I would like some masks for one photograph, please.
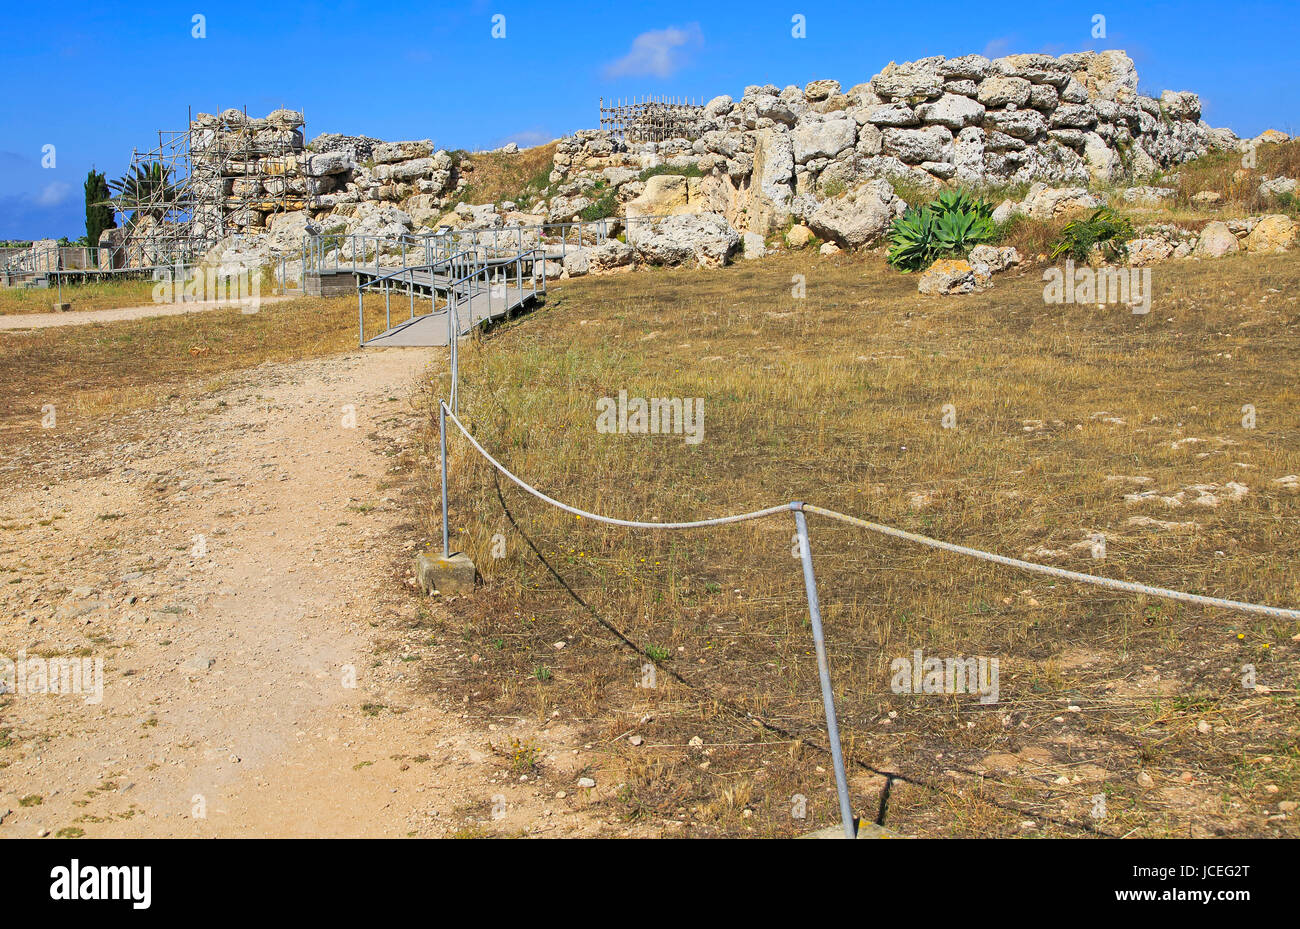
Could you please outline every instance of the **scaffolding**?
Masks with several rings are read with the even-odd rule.
[[[128,176],[140,179],[128,196],[120,195],[115,204],[123,231],[123,256],[130,266],[167,264],[179,260],[189,261],[229,235],[264,231],[270,216],[304,209],[315,200],[325,179],[312,177],[302,170],[298,158],[304,150],[301,113],[280,108],[264,118],[249,118],[246,108],[188,115],[186,130],[157,130],[158,144],[146,151],[133,150]]]
[[[690,98],[649,96],[640,98],[612,100],[607,106],[602,96],[599,106],[601,129],[611,132],[613,137],[630,143],[663,141],[678,138],[692,140],[698,137],[701,122],[704,118],[704,104]]]
[[[101,249],[115,267],[145,267],[192,259],[197,244],[194,229],[195,202],[191,178],[188,130],[157,130],[157,145],[145,150],[133,149],[130,164],[125,177],[138,180],[129,190],[119,191],[112,201],[117,214],[121,248]]]

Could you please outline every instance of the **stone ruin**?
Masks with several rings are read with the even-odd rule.
[[[263,118],[250,117],[239,109],[228,109],[218,115],[198,113],[190,123],[189,148],[190,165],[189,192],[193,202],[192,235],[202,239],[218,239],[229,233],[266,230],[271,215],[302,210],[321,189],[331,189],[330,177],[316,178],[304,169],[303,114],[287,109],[277,109]]]
[[[855,188],[877,179],[931,187],[953,183],[974,187],[1042,183],[1083,186],[1145,176],[1238,142],[1232,131],[1211,128],[1200,119],[1200,100],[1194,93],[1165,91],[1159,99],[1139,94],[1136,69],[1123,51],[1062,55],[1014,55],[994,60],[978,55],[890,64],[870,80],[842,91],[839,82],[824,79],[800,87],[750,86],[738,101],[723,95],[708,102],[698,137],[644,145],[625,144],[605,132],[583,131],[561,142],[552,176],[565,212],[586,206],[593,190],[615,189],[620,202],[641,213],[706,211],[722,213],[735,228],[767,234],[794,219],[807,220]],[[666,175],[643,182],[636,176],[648,158],[700,171],[685,184]],[[825,234],[856,247],[867,241],[826,216]]]
[[[467,204],[460,201],[472,167],[426,140],[386,142],[363,136],[323,135],[303,145],[300,114],[282,110],[254,120],[234,111],[195,119],[195,181],[210,204],[220,190],[220,208],[198,218],[204,230],[244,233],[236,250],[247,260],[298,253],[305,235],[317,233],[394,236],[446,227],[490,227],[571,221],[598,202],[612,203],[611,236],[627,217],[710,217],[628,232],[626,244],[609,246],[610,256],[592,255],[593,268],[632,260],[725,262],[735,247],[800,223],[833,247],[861,248],[878,242],[905,204],[896,190],[959,185],[982,189],[1018,184],[1034,188],[1022,204],[1004,202],[1001,214],[1089,202],[1089,186],[1135,183],[1209,152],[1258,144],[1204,123],[1196,93],[1165,90],[1158,98],[1139,93],[1136,68],[1123,51],[1043,55],[932,57],[888,66],[845,91],[835,80],[816,80],[803,87],[749,86],[739,100],[720,95],[690,114],[689,136],[636,143],[611,130],[582,130],[558,142],[546,192],[532,203]],[[660,164],[674,170],[642,178],[644,171]],[[625,245],[638,251],[627,259]]]

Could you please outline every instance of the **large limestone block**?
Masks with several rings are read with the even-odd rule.
[[[1208,224],[1202,231],[1192,253],[1193,257],[1216,258],[1235,253],[1240,250],[1240,245],[1236,237],[1230,230],[1226,224],[1220,221],[1216,221]]]
[[[801,122],[791,133],[795,163],[803,164],[815,158],[834,158],[841,152],[853,146],[857,135],[857,125],[854,120],[846,118],[825,120],[821,122]]]
[[[1245,240],[1246,251],[1258,253],[1279,253],[1287,251],[1295,240],[1300,225],[1285,215],[1273,214],[1262,218]]]
[[[950,93],[946,93],[935,102],[921,105],[917,109],[917,114],[924,123],[941,125],[955,132],[969,126],[975,126],[981,123],[985,115],[986,109],[984,105],[966,96]]]
[[[808,219],[808,226],[823,239],[831,240],[850,248],[858,248],[873,243],[882,237],[892,220],[897,197],[888,181],[877,179],[866,183],[850,191],[842,197],[821,202]]]
[[[627,204],[627,216],[665,216],[692,212],[689,202],[689,187],[688,178],[682,175],[663,174],[652,176],[646,180],[643,193]]]

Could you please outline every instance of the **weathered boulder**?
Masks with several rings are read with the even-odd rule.
[[[1075,104],[1063,103],[1054,110],[1049,120],[1049,127],[1054,128],[1070,128],[1087,130],[1093,128],[1098,123],[1098,114],[1096,108],[1086,103]]]
[[[963,259],[941,259],[935,263],[921,275],[918,281],[918,292],[927,295],[957,295],[986,291],[991,285],[991,273],[987,265],[973,263]]]
[[[1036,219],[1048,219],[1073,213],[1078,213],[1097,208],[1102,205],[1102,201],[1082,187],[1054,188],[1040,182],[1032,186],[1021,206],[1021,211]]]
[[[753,156],[753,179],[751,183],[749,211],[751,228],[763,233],[783,224],[790,214],[791,203],[794,193],[793,186],[795,166],[792,141],[789,133],[783,130],[763,129],[755,133],[756,140]]]
[[[273,253],[280,254],[300,252],[304,241],[307,237],[320,234],[321,226],[311,221],[305,211],[295,211],[273,215],[270,220],[270,230],[266,237],[268,249]]]
[[[1231,232],[1226,224],[1219,221],[1215,221],[1208,224],[1202,231],[1192,253],[1194,257],[1215,258],[1238,252],[1240,247],[1237,237]]]
[[[557,196],[552,198],[548,206],[548,219],[552,222],[566,222],[571,221],[582,213],[592,202],[589,198],[581,195],[572,196]]]
[[[787,101],[779,97],[770,95],[761,95],[754,100],[755,113],[759,119],[766,119],[789,126],[794,126],[799,118],[795,108]]]
[[[1025,79],[1032,83],[1060,87],[1067,85],[1071,75],[1066,62],[1050,55],[1038,53],[1008,55],[991,61],[991,72]]]
[[[704,111],[705,118],[711,120],[716,120],[732,112],[734,105],[733,99],[727,95],[719,95],[710,100],[706,105]]]
[[[1016,139],[1031,141],[1042,135],[1048,129],[1048,122],[1041,112],[1031,109],[1019,109],[1015,110],[993,110],[988,112],[987,121],[997,130]]]
[[[347,230],[349,234],[395,239],[410,231],[412,223],[410,215],[394,206],[387,204],[378,204],[367,201],[357,204],[358,210],[350,219]]]
[[[1053,86],[1049,84],[1032,84],[1028,106],[1034,109],[1049,113],[1053,111],[1059,103],[1059,91]]]
[[[1122,199],[1129,203],[1147,206],[1154,206],[1173,198],[1177,192],[1174,188],[1146,186],[1138,186],[1125,189],[1122,193]]]
[[[1175,256],[1176,245],[1169,240],[1164,238],[1144,236],[1130,240],[1127,244],[1127,263],[1132,266],[1139,267],[1159,262]]]
[[[608,183],[610,187],[616,188],[638,179],[639,173],[631,169],[617,166],[612,166],[603,170],[601,174]]]
[[[912,62],[901,64],[890,62],[883,70],[872,78],[870,83],[875,93],[885,100],[906,100],[935,98],[942,94],[944,77],[933,64],[925,62]]]
[[[916,113],[923,123],[942,125],[955,132],[967,126],[977,126],[984,118],[986,110],[984,105],[966,96],[950,93],[946,93],[936,101],[918,106]]]
[[[953,140],[952,132],[943,126],[934,125],[919,129],[888,128],[884,130],[882,151],[888,155],[893,155],[906,164],[919,164],[923,162],[936,162],[943,161],[946,148]]]
[[[991,217],[995,223],[1000,224],[1007,222],[1012,216],[1023,212],[1022,205],[1010,199],[1005,199],[994,208]]]
[[[266,119],[269,126],[277,130],[289,131],[301,128],[304,124],[303,114],[300,112],[282,108],[273,111],[267,115]]]
[[[991,65],[990,59],[977,53],[948,59],[938,64],[938,70],[948,80],[958,80],[967,79],[975,81],[982,81],[988,75]]]
[[[412,181],[420,177],[431,176],[435,170],[434,160],[430,157],[426,157],[377,166],[374,175],[376,179],[384,183],[395,182]]]
[[[804,95],[809,103],[822,101],[840,92],[840,85],[838,81],[832,80],[816,80],[807,84],[804,89]]]
[[[745,232],[742,237],[743,249],[743,258],[750,260],[765,257],[767,252],[765,239],[763,235],[755,232]]]
[[[431,140],[410,140],[406,141],[385,142],[375,146],[372,153],[372,159],[377,165],[393,163],[414,159],[430,157],[433,153],[433,146]]]
[[[645,188],[641,195],[627,204],[627,216],[647,216],[670,215],[689,211],[689,185],[687,176],[672,174],[651,175],[645,182]]]
[[[589,273],[596,274],[606,273],[622,269],[630,269],[634,261],[635,253],[632,246],[616,239],[608,239],[596,246],[567,249],[563,257],[563,271],[570,277],[582,276]]]
[[[905,127],[916,126],[920,124],[920,119],[912,107],[904,103],[882,103],[867,109],[865,116],[865,121],[873,125],[883,127]]]
[[[822,239],[832,240],[848,248],[858,248],[872,243],[882,237],[896,211],[895,206],[900,203],[888,181],[876,178],[851,190],[841,197],[824,201],[813,212],[806,222]]]
[[[1199,120],[1201,113],[1201,105],[1199,96],[1191,92],[1179,92],[1166,90],[1161,93],[1160,100],[1160,110],[1168,117],[1173,119],[1194,121]]]
[[[789,247],[797,249],[802,248],[808,244],[815,236],[814,232],[808,226],[801,224],[794,224],[787,232],[785,236],[786,243]]]
[[[990,273],[997,273],[1020,263],[1021,257],[1017,249],[1012,246],[1003,246],[979,245],[970,250],[968,261],[974,266],[983,264],[989,268]]]
[[[1133,103],[1137,96],[1138,77],[1133,61],[1121,50],[1109,50],[1098,53],[1086,53],[1086,65],[1081,73],[1076,71],[1074,76],[1084,84],[1091,100],[1105,100],[1120,103]]]
[[[1088,133],[1085,138],[1084,157],[1090,175],[1094,181],[1106,183],[1116,179],[1123,171],[1122,157],[1113,149],[1096,133]]]
[[[591,267],[590,250],[586,248],[575,248],[564,252],[562,260],[563,272],[569,277],[575,277],[584,276],[590,272]]]
[[[344,152],[326,152],[304,156],[304,173],[310,176],[317,176],[341,174],[352,170],[355,166],[350,156]]]
[[[801,122],[790,134],[793,147],[794,160],[798,164],[803,164],[815,158],[833,158],[854,145],[857,135],[857,124],[850,118],[830,119],[819,122]]]
[[[1031,85],[1029,81],[1019,77],[995,76],[985,80],[980,84],[976,99],[981,104],[987,107],[1005,107],[1009,105],[1020,107],[1028,103]]]
[[[590,250],[590,268],[593,273],[603,273],[631,266],[634,260],[634,250],[632,246],[617,239],[608,239]]]
[[[1259,194],[1263,197],[1279,197],[1285,194],[1295,194],[1297,187],[1297,180],[1286,177],[1278,177],[1262,180],[1259,189]]]
[[[1254,253],[1279,253],[1287,251],[1295,240],[1300,226],[1296,221],[1287,216],[1279,214],[1272,214],[1262,218],[1246,238],[1244,243],[1247,251]]]
[[[630,243],[639,259],[647,263],[669,265],[693,264],[701,268],[720,267],[728,262],[740,244],[740,236],[721,215],[714,212],[671,216],[647,227],[639,225],[629,232]]]

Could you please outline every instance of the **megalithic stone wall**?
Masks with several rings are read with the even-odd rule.
[[[558,209],[565,214],[586,205],[593,177],[640,213],[682,210],[722,212],[737,228],[765,232],[794,216],[810,216],[819,204],[877,177],[925,185],[951,183],[979,187],[1040,182],[1081,185],[1150,176],[1157,171],[1238,142],[1231,130],[1210,128],[1203,120],[1196,93],[1165,91],[1157,98],[1138,93],[1137,69],[1122,50],[1062,55],[1014,55],[992,60],[980,55],[891,63],[870,79],[845,91],[833,80],[816,80],[803,87],[749,86],[738,101],[723,95],[708,102],[694,139],[629,146],[600,131],[582,131],[564,140],[557,151],[551,181],[558,186]],[[686,205],[660,202],[655,184],[643,185],[636,172],[653,160],[693,165],[701,171]]]
[[[302,114],[288,109],[276,110],[264,117],[249,117],[241,110],[229,109],[218,115],[199,113],[190,123],[191,193],[194,203],[194,231],[197,236],[217,238],[232,232],[254,232],[266,229],[270,215],[304,209],[313,190],[300,164],[304,150]]]

